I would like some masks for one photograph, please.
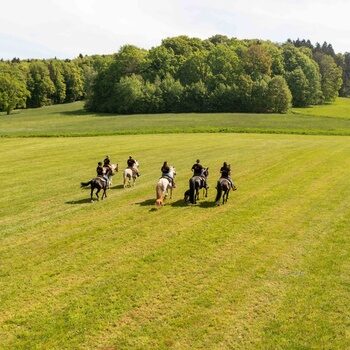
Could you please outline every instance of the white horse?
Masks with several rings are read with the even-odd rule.
[[[124,170],[123,175],[123,184],[124,188],[133,186],[135,185],[135,183],[137,176],[139,164],[137,160],[135,160],[135,162],[132,168],[129,167]],[[132,179],[132,183],[131,185],[131,181]]]
[[[112,183],[112,176],[114,176],[118,171],[118,164],[110,164],[109,167],[111,171],[109,171],[109,173],[107,167],[104,167],[104,174],[108,172],[108,180],[109,180],[108,187],[111,187]]]
[[[160,178],[156,186],[156,206],[162,206],[164,201],[167,197],[170,191],[170,200],[172,197],[172,189],[173,191],[172,181],[168,178],[174,179],[174,178],[176,174],[176,170],[173,166],[169,166],[170,170],[168,174],[168,176],[163,177],[163,176]]]

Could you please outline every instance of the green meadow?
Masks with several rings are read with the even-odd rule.
[[[329,134],[350,135],[349,121],[345,118],[303,114],[271,115],[216,114],[125,116],[88,114],[83,112],[80,103],[17,112],[9,117],[0,115],[1,153],[0,180],[3,184],[0,205],[0,349],[245,349],[350,349],[349,307],[350,293],[350,137]],[[122,189],[122,170],[115,175],[106,200],[90,203],[88,190],[79,189],[80,182],[90,180],[95,174],[96,164],[107,154],[123,169],[129,154],[139,160],[141,174],[134,188]],[[209,168],[209,197],[192,206],[184,204],[183,198],[191,173],[190,168],[197,157]],[[160,209],[155,208],[155,187],[163,160],[168,160],[177,170],[177,187],[172,198]],[[214,206],[215,188],[219,168],[225,159],[231,164],[238,191],[232,192],[227,205]],[[240,130],[245,133],[228,133]]]
[[[303,108],[293,108],[293,112],[298,114],[317,117],[317,118],[322,117],[326,117],[336,119],[345,119],[350,120],[350,98],[338,98],[334,103],[326,105],[320,105]]]
[[[287,134],[350,135],[350,118],[344,118],[345,112],[340,117],[328,118],[323,116],[330,114],[329,110],[331,106],[314,107],[310,109],[294,109],[288,114],[260,114],[238,113],[196,113],[132,115],[96,114],[84,111],[82,102],[50,106],[39,109],[17,110],[11,115],[0,114],[0,136],[22,137],[39,136],[87,136],[129,134],[178,133],[188,133],[201,132],[214,133],[218,132],[223,133],[272,133]],[[338,99],[345,105],[344,110],[350,110],[350,99]],[[339,101],[335,106],[337,114]],[[327,111],[322,113],[323,108]]]

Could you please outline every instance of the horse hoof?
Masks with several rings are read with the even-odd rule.
[[[94,200],[91,200],[91,203],[94,203]]]

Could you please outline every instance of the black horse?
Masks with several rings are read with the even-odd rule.
[[[106,192],[108,188],[108,180],[107,182],[104,178],[98,177],[97,177],[85,183],[83,182],[81,182],[81,187],[86,187],[90,185],[91,187],[91,193],[90,195],[92,203],[93,201],[93,192],[96,188],[97,189],[96,194],[97,200],[99,200],[99,195],[98,195],[101,190],[103,190],[102,198],[101,198],[103,201],[103,198],[107,198],[107,196]],[[111,170],[107,171],[105,175],[108,177]]]
[[[218,182],[217,183],[217,188],[216,186],[217,192],[217,194],[215,202],[216,202],[216,205],[220,205],[220,200],[222,196],[222,204],[224,204],[227,202],[231,188],[231,184],[229,180],[225,178],[220,178]]]
[[[209,171],[207,170],[210,168],[205,168],[203,171],[201,176],[193,176],[189,181],[189,190],[185,191],[184,198],[186,202],[190,202],[192,204],[196,204],[197,200],[199,200],[199,193],[200,189],[204,189],[204,196],[207,197],[208,195],[208,190],[209,188],[207,184],[207,179],[209,175]]]

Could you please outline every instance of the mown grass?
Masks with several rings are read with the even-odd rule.
[[[35,109],[16,111],[10,116],[0,115],[0,136],[14,137],[19,136],[23,137],[38,136],[85,136],[131,134],[174,133],[195,133],[208,132],[215,133],[219,132],[224,133],[268,133],[291,134],[350,135],[350,119],[340,118],[325,118],[321,116],[316,117],[312,115],[302,115],[303,110],[285,115],[275,114],[213,113],[203,114],[198,113],[180,114],[121,115],[105,114],[92,114],[84,111],[82,101],[70,104],[58,105]],[[348,103],[350,110],[350,99]],[[304,110],[308,113],[308,109]]]
[[[312,116],[319,117],[326,117],[338,119],[343,119],[350,120],[350,98],[339,98],[332,104],[313,106],[305,108],[294,108],[293,111],[295,113]]]
[[[349,282],[350,271],[349,248],[350,210],[350,137],[280,135],[198,134],[172,135],[168,134],[77,138],[4,138],[0,140],[2,155],[0,178],[2,185],[0,251],[0,349],[11,349],[346,349],[350,347],[349,330]],[[107,200],[92,204],[88,202],[89,191],[79,189],[79,182],[93,177],[96,164],[106,154],[122,164],[130,153],[140,161],[142,175],[134,189],[120,189],[121,175],[117,174]],[[182,198],[193,161],[198,157],[210,168],[210,197],[195,207],[183,205]],[[159,210],[154,210],[154,189],[161,164],[165,159],[176,166],[178,174],[174,199]],[[233,166],[235,180],[239,190],[233,193],[226,206],[213,207],[215,179],[222,160],[228,160]]]

